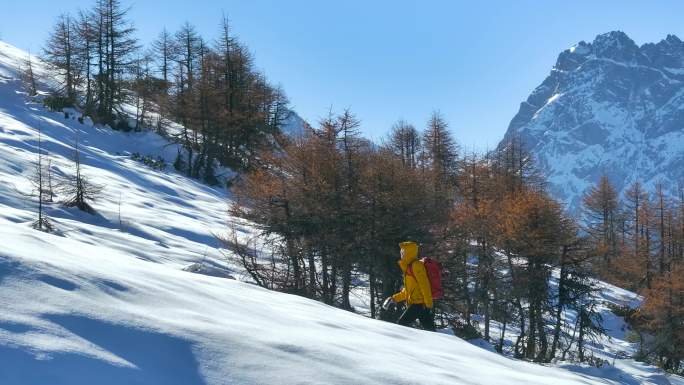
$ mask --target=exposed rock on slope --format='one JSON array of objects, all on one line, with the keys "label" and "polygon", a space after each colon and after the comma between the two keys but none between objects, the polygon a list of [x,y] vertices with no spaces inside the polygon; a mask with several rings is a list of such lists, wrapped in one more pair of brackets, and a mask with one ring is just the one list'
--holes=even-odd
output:
[{"label": "exposed rock on slope", "polygon": [[684,180],[684,43],[673,34],[656,44],[650,43],[638,46],[624,32],[610,32],[599,36],[591,43],[581,42],[560,54],[550,74],[521,105],[519,111],[509,125],[505,138],[520,137],[539,161],[551,184],[552,192],[565,201],[573,211],[579,207],[582,195],[605,171],[620,192],[636,179],[650,187],[662,179],[671,192],[675,190],[678,182]]}]

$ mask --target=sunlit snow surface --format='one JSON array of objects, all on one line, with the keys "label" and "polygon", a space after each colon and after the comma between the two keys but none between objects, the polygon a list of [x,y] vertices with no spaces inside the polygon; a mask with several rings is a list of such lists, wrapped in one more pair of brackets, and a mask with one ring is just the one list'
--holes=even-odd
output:
[{"label": "sunlit snow surface", "polygon": [[[537,365],[507,358],[444,333],[429,333],[380,322],[299,297],[267,291],[241,281],[242,272],[223,261],[214,234],[224,231],[229,198],[225,193],[174,173],[154,171],[131,159],[127,154],[161,155],[171,162],[177,149],[153,133],[126,134],[78,122],[26,101],[16,74],[25,53],[0,42],[0,385],[248,384],[634,384],[651,377],[653,384],[667,384],[661,372],[632,363],[601,369],[571,366],[567,369]],[[94,216],[52,204],[47,207],[59,232],[46,234],[31,229],[35,204],[22,194],[31,191],[26,178],[31,174],[36,156],[37,128],[42,127],[44,146],[50,152],[56,174],[70,173],[70,158],[76,131],[80,130],[84,173],[103,188]],[[193,274],[182,269],[200,262],[237,280]],[[616,292],[627,300],[633,294]],[[241,234],[251,233],[245,223]]]}]

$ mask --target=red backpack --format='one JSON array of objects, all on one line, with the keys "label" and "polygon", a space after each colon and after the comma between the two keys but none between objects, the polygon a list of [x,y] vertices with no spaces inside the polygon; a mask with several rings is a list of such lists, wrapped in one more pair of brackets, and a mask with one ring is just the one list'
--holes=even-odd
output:
[{"label": "red backpack", "polygon": [[[429,257],[425,257],[420,260],[424,265],[431,288],[431,292],[433,300],[441,299],[443,297],[444,293],[442,286],[441,279],[442,265],[437,261]],[[412,271],[411,266],[408,267],[407,273],[415,278]]]}]

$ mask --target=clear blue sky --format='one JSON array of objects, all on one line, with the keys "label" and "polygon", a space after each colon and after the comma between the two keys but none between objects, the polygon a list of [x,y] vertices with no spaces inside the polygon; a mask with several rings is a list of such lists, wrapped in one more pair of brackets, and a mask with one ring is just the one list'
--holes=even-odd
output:
[{"label": "clear blue sky", "polygon": [[[342,1],[310,0],[122,0],[132,7],[131,15],[143,43],[151,41],[164,26],[173,31],[187,19],[206,37],[214,37],[223,11],[230,18],[235,32],[254,54],[257,65],[272,82],[281,84],[289,95],[293,107],[307,120],[315,122],[331,108],[338,111],[350,107],[362,121],[364,134],[376,140],[384,136],[393,122],[402,118],[422,128],[434,108],[442,111],[458,141],[468,149],[482,150],[498,143],[521,102],[546,77],[560,52],[581,40],[591,41],[598,34],[617,29],[624,31],[639,44],[658,41],[671,32],[684,39],[684,1],[454,1],[348,0]],[[24,49],[39,50],[57,13],[90,6],[92,0],[6,0],[0,15],[0,35],[3,40]]]}]

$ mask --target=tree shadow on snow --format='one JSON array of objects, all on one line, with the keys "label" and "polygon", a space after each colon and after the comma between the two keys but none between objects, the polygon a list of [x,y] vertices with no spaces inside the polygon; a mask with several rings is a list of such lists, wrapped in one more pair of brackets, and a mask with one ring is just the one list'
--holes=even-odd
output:
[{"label": "tree shadow on snow", "polygon": [[576,374],[600,380],[604,380],[609,379],[625,385],[639,385],[645,383],[646,380],[648,384],[658,385],[670,385],[671,383],[664,374],[654,367],[648,376],[635,376],[621,369],[614,366],[606,365],[600,368],[571,364],[573,365],[562,365],[561,367]]},{"label": "tree shadow on snow", "polygon": [[133,364],[136,368],[119,366],[93,357],[71,352],[50,353],[48,357],[39,357],[25,350],[0,345],[0,385],[88,385],[92,384],[107,385],[205,385],[198,371],[198,364],[191,350],[190,342],[172,336],[133,328],[128,326],[116,325],[80,316],[60,315],[51,315],[46,318],[103,349]]}]

